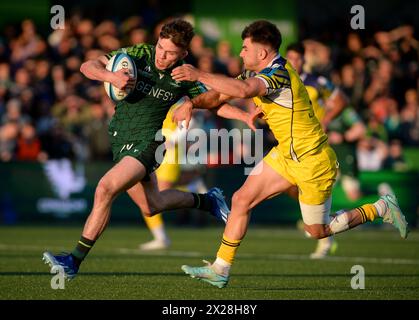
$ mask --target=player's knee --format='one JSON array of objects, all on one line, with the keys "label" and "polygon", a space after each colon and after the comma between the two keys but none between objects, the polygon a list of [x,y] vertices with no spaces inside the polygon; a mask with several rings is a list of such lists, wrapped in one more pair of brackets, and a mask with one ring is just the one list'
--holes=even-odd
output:
[{"label": "player's knee", "polygon": [[326,237],[329,236],[326,229],[321,225],[305,225],[304,228],[310,235],[313,238],[317,239],[321,239]]},{"label": "player's knee", "polygon": [[146,207],[142,209],[143,213],[148,217],[150,217],[156,214],[160,213],[165,209],[166,205],[164,198],[160,197],[156,197],[150,196],[146,199],[148,203]]},{"label": "player's knee", "polygon": [[245,192],[238,190],[233,194],[232,201],[232,205],[235,206],[245,207],[249,207],[250,205],[249,197],[245,194]]},{"label": "player's knee", "polygon": [[141,211],[145,217],[151,217],[161,212],[161,210],[159,206],[155,205],[155,203],[153,203],[149,198],[146,205],[140,205]]},{"label": "player's knee", "polygon": [[112,183],[109,182],[103,179],[101,179],[98,184],[96,188],[95,194],[95,198],[100,201],[112,200],[115,196],[117,192],[116,191]]}]

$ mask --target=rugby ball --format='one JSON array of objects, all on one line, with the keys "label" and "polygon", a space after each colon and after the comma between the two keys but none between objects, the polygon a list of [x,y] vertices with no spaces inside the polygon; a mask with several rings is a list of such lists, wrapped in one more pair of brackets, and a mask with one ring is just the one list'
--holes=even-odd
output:
[{"label": "rugby ball", "polygon": [[108,62],[106,66],[106,69],[112,72],[115,72],[123,68],[128,69],[128,76],[135,81],[128,85],[122,90],[119,89],[112,84],[108,82],[104,82],[104,86],[107,94],[112,100],[116,102],[121,101],[128,97],[130,93],[134,90],[137,78],[137,71],[136,66],[134,62],[130,56],[125,53],[121,52],[114,55]]}]

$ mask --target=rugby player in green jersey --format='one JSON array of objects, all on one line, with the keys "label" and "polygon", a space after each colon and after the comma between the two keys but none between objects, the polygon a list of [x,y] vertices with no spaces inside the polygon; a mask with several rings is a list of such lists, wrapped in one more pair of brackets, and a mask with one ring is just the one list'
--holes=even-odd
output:
[{"label": "rugby player in green jersey", "polygon": [[[181,20],[174,20],[163,26],[156,45],[139,44],[112,52],[97,59],[84,62],[79,70],[89,79],[109,82],[120,89],[124,89],[131,81],[125,68],[115,72],[106,71],[106,64],[111,57],[118,52],[124,51],[133,59],[137,69],[138,78],[133,92],[123,101],[116,103],[115,112],[109,126],[109,132],[115,165],[102,177],[97,186],[92,210],[86,221],[81,237],[72,253],[56,255],[44,251],[43,260],[52,268],[62,267],[67,279],[75,277],[83,260],[107,226],[110,217],[112,201],[125,190],[146,216],[151,216],[162,211],[183,208],[196,208],[208,211],[219,219],[225,222],[229,211],[220,189],[214,188],[205,194],[188,193],[172,189],[159,191],[155,174],[154,172],[162,159],[156,159],[156,150],[165,141],[156,141],[156,134],[161,128],[170,107],[183,96],[194,97],[207,90],[200,82],[178,82],[173,80],[170,74],[173,68],[183,64],[182,60],[188,54],[187,50],[194,34],[192,26],[188,22]],[[227,105],[218,114],[227,117],[229,113],[246,122],[247,113]]]}]

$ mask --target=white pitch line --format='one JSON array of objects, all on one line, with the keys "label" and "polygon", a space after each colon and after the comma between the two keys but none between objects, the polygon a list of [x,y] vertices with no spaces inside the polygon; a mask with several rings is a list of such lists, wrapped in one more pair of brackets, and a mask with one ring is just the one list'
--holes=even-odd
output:
[{"label": "white pitch line", "polygon": [[172,250],[158,251],[140,251],[139,249],[117,248],[116,250],[118,253],[125,254],[146,255],[144,256],[164,256],[185,257],[200,257],[204,254],[200,252],[186,251],[176,251]]},{"label": "white pitch line", "polygon": [[[366,263],[381,264],[404,265],[419,265],[419,260],[415,259],[389,258],[364,257],[329,256],[319,261],[338,262],[347,262]],[[130,248],[117,248],[100,252],[114,252],[122,254],[129,254],[147,256],[159,256],[186,257],[196,257],[198,258],[208,256],[208,254],[194,251],[169,250],[161,251],[152,251],[148,252]],[[250,258],[266,258],[276,260],[305,260],[314,261],[307,255],[285,254],[278,254],[254,255],[256,254],[239,253],[237,257]],[[9,245],[0,243],[0,250],[8,251],[13,250],[38,250],[42,251],[46,248],[41,246],[15,245]],[[50,247],[49,250],[59,250],[58,248]]]},{"label": "white pitch line", "polygon": [[[330,256],[320,261],[341,262],[348,262],[371,263],[383,264],[408,265],[419,265],[419,260],[411,259],[382,258],[366,257],[360,257]],[[125,248],[119,248],[115,249],[120,253],[125,254],[132,254],[148,256],[163,256],[186,257],[204,257],[208,255],[200,252],[188,251],[172,251],[174,250],[148,252]],[[253,258],[265,258],[281,260],[307,260],[314,261],[307,255],[279,254],[272,254],[262,255],[248,254],[244,253],[242,254],[238,254],[238,257]]]}]

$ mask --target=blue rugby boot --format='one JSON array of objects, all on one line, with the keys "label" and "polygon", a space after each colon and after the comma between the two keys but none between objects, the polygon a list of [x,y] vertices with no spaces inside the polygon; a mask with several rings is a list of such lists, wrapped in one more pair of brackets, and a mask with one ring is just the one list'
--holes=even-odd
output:
[{"label": "blue rugby boot", "polygon": [[211,188],[207,193],[207,195],[211,202],[211,214],[214,216],[218,219],[224,221],[225,224],[230,213],[230,211],[228,207],[222,192],[221,189],[214,187],[216,188]]},{"label": "blue rugby boot", "polygon": [[54,255],[47,251],[43,253],[43,257],[42,260],[51,267],[51,270],[56,270],[60,268],[63,268],[65,278],[68,280],[72,280],[76,275],[79,269],[79,267],[75,262],[73,257],[71,254],[65,253],[58,255]]}]

